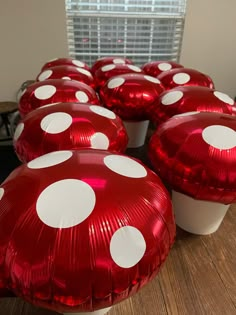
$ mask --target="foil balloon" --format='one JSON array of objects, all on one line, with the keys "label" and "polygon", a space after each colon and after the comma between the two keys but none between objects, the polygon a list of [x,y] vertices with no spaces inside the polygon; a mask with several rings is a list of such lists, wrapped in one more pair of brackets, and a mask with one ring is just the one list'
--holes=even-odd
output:
[{"label": "foil balloon", "polygon": [[216,112],[234,115],[236,114],[236,106],[234,100],[226,94],[216,90],[205,87],[197,86],[185,86],[183,87],[177,87],[173,89],[163,92],[153,107],[153,111],[151,116],[154,123],[161,123],[172,117],[172,116],[187,112],[197,111],[212,112]]},{"label": "foil balloon", "polygon": [[108,56],[110,57],[103,57],[99,59],[97,59],[94,63],[91,68],[91,71],[94,75],[98,69],[106,65],[111,64],[132,64],[132,61],[126,58],[116,57]]},{"label": "foil balloon", "polygon": [[175,226],[171,203],[168,193],[157,175],[135,159],[123,155],[101,150],[80,150],[76,151],[59,151],[47,154],[17,168],[1,185],[0,218],[0,279],[18,296],[36,305],[63,313],[90,311],[108,307],[127,298],[136,292],[153,278],[166,258],[175,238]]},{"label": "foil balloon", "polygon": [[149,158],[156,172],[176,191],[187,195],[196,199],[212,201],[226,204],[230,204],[236,201],[236,117],[224,114],[203,112],[192,112],[174,116],[161,125],[151,138],[149,145]]},{"label": "foil balloon", "polygon": [[55,66],[42,71],[37,77],[36,80],[38,81],[42,81],[50,79],[58,79],[75,80],[86,84],[93,88],[95,88],[95,82],[93,77],[91,73],[87,70],[83,68],[73,66],[65,65],[61,65],[59,66]]},{"label": "foil balloon", "polygon": [[112,63],[114,64],[110,64],[103,66],[96,71],[94,75],[95,80],[97,88],[103,87],[107,80],[115,76],[128,73],[142,73],[142,71],[139,67],[129,64],[116,64]]},{"label": "foil balloon", "polygon": [[99,104],[100,102],[95,92],[91,87],[86,84],[82,83],[82,82],[58,79],[52,79],[34,83],[27,87],[24,92],[23,92],[19,101],[19,111],[22,117],[23,117],[30,112],[35,109],[42,106],[49,104],[60,102],[75,102],[95,104]]},{"label": "foil balloon", "polygon": [[84,62],[76,59],[70,58],[56,58],[54,59],[49,61],[45,63],[43,67],[42,66],[42,71],[55,66],[59,66],[63,65],[74,66],[78,67],[83,68],[90,71],[90,67]]},{"label": "foil balloon", "polygon": [[171,61],[152,61],[147,63],[142,66],[142,70],[148,75],[156,77],[163,72],[173,69],[178,68],[183,68],[183,66],[175,62]]},{"label": "foil balloon", "polygon": [[164,90],[159,80],[153,77],[147,75],[141,74],[124,74],[112,78],[108,80],[104,86],[100,90],[100,94],[101,100],[104,106],[112,110],[124,120],[140,120],[149,119],[150,115],[150,109],[153,103],[157,100],[160,95]]},{"label": "foil balloon", "polygon": [[48,105],[38,108],[27,115],[18,125],[15,132],[13,142],[17,155],[22,162],[27,162],[46,153],[62,150],[86,148],[101,149],[119,152],[124,152],[128,143],[128,139],[124,125],[119,117],[109,110],[100,106],[94,105],[74,103],[59,103],[55,105]]},{"label": "foil balloon", "polygon": [[162,72],[159,76],[158,74],[158,78],[162,83],[165,88],[166,89],[170,89],[174,88],[178,86],[203,86],[211,88],[214,88],[214,84],[211,78],[207,75],[196,70],[187,68],[176,68],[178,69],[173,69],[168,71]]}]

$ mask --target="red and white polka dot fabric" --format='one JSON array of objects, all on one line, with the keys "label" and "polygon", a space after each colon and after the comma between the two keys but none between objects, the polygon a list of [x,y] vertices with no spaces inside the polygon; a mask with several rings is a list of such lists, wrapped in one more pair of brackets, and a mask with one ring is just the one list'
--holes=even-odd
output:
[{"label": "red and white polka dot fabric", "polygon": [[214,84],[211,78],[207,75],[196,70],[187,68],[178,68],[163,72],[159,75],[158,74],[158,78],[162,83],[165,89],[170,89],[174,88],[178,86],[202,86],[212,88],[214,88]]},{"label": "red and white polka dot fabric", "polygon": [[151,138],[149,146],[149,157],[154,168],[160,175],[174,190],[192,197],[196,199],[213,201],[225,204],[230,204],[236,202],[236,117],[224,114],[204,112],[191,112],[174,116],[161,125]]},{"label": "red and white polka dot fabric", "polygon": [[83,68],[89,71],[90,71],[90,68],[85,62],[78,60],[70,58],[55,58],[45,63],[43,67],[42,66],[42,71],[52,67],[57,66],[65,65],[78,67]]},{"label": "red and white polka dot fabric", "polygon": [[50,79],[58,79],[71,80],[75,80],[86,84],[93,88],[95,88],[95,82],[93,77],[91,73],[87,70],[83,68],[72,66],[64,65],[60,65],[62,66],[55,66],[42,71],[37,77],[36,80],[38,81],[42,81]]},{"label": "red and white polka dot fabric", "polygon": [[115,76],[128,73],[143,73],[143,72],[139,67],[129,64],[109,64],[100,68],[96,71],[94,75],[95,81],[97,88],[103,87],[107,80]]},{"label": "red and white polka dot fabric", "polygon": [[126,58],[118,57],[114,57],[111,56],[107,57],[103,57],[99,59],[97,59],[94,63],[91,68],[91,71],[94,75],[98,69],[106,65],[113,64],[132,64],[134,63],[130,60]]},{"label": "red and white polka dot fabric", "polygon": [[19,124],[16,129],[14,137],[14,144],[15,150],[19,158],[23,162],[27,162],[44,154],[54,151],[85,148],[101,149],[119,152],[124,152],[128,142],[128,137],[124,126],[120,118],[111,111],[100,106],[94,105],[74,103],[60,103],[53,105],[46,105],[35,110],[28,114]]},{"label": "red and white polka dot fabric", "polygon": [[163,87],[158,79],[151,76],[146,75],[142,74],[124,74],[112,78],[108,80],[104,86],[100,90],[100,95],[101,101],[103,105],[113,111],[118,115],[124,120],[144,120],[149,119],[151,106],[156,102],[161,93],[164,91]]},{"label": "red and white polka dot fabric", "polygon": [[171,61],[151,61],[153,62],[149,62],[143,65],[142,70],[148,75],[156,77],[163,72],[168,71],[172,69],[179,68],[183,68],[183,66],[175,62]]},{"label": "red and white polka dot fabric", "polygon": [[153,278],[166,258],[175,238],[175,226],[171,203],[168,193],[158,177],[144,165],[129,157],[100,150],[79,150],[77,151],[60,151],[47,154],[19,167],[5,180],[0,189],[0,279],[17,295],[35,304],[61,313],[89,311],[108,307],[132,295]]},{"label": "red and white polka dot fabric", "polygon": [[165,121],[175,115],[187,112],[197,111],[226,113],[224,114],[236,115],[236,106],[234,100],[226,94],[216,90],[205,87],[197,86],[185,86],[183,87],[179,87],[163,92],[154,107],[153,106],[152,121],[155,123],[160,123]]},{"label": "red and white polka dot fabric", "polygon": [[34,83],[27,87],[24,92],[23,92],[19,101],[19,111],[22,117],[23,117],[31,111],[39,107],[49,104],[60,102],[75,102],[95,104],[101,104],[94,90],[89,86],[83,83],[76,81],[65,80],[57,79],[52,80],[48,80]]}]

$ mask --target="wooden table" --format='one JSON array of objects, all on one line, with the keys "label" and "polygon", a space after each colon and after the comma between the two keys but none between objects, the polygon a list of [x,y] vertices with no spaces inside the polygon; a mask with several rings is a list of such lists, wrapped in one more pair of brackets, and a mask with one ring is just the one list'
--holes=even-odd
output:
[{"label": "wooden table", "polygon": [[[236,204],[231,206],[219,230],[214,234],[207,236],[198,236],[190,234],[179,229],[177,231],[177,239],[169,255],[158,276],[138,293],[131,298],[113,307],[107,315],[220,315],[236,315]],[[0,315],[52,315],[57,313],[37,308],[30,305],[19,299],[13,298],[0,300]],[[138,157],[148,164],[148,160],[145,153],[147,148],[141,148],[138,150],[129,150],[128,154]]]}]

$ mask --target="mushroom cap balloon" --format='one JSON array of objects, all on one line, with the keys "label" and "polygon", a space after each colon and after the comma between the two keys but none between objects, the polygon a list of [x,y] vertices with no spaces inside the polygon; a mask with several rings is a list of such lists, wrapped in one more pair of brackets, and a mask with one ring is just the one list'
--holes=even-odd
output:
[{"label": "mushroom cap balloon", "polygon": [[132,64],[134,63],[130,60],[126,58],[120,57],[114,57],[110,56],[108,57],[103,57],[99,59],[97,59],[94,63],[91,68],[92,73],[95,74],[98,69],[106,65],[111,64]]},{"label": "mushroom cap balloon", "polygon": [[212,201],[226,204],[230,204],[236,201],[236,117],[224,114],[204,112],[192,112],[174,116],[161,125],[151,138],[149,145],[149,156],[152,164],[155,170],[173,189],[196,199]]},{"label": "mushroom cap balloon", "polygon": [[155,77],[162,73],[163,72],[168,71],[172,69],[179,68],[183,68],[183,66],[175,62],[171,61],[152,61],[147,63],[142,66],[142,70],[147,74]]},{"label": "mushroom cap balloon", "polygon": [[186,68],[177,68],[168,71],[162,72],[159,76],[158,74],[158,78],[162,83],[165,88],[166,89],[170,89],[174,88],[178,86],[203,86],[211,88],[214,88],[214,84],[211,78],[207,75],[194,69]]},{"label": "mushroom cap balloon", "polygon": [[90,70],[90,67],[84,62],[76,59],[70,58],[55,58],[45,63],[43,67],[42,66],[42,71],[52,67],[57,66],[65,65],[74,66],[86,69],[86,70]]},{"label": "mushroom cap balloon", "polygon": [[163,87],[158,79],[148,75],[140,74],[126,74],[113,77],[107,81],[105,85],[100,89],[100,95],[101,101],[105,107],[113,111],[118,115],[124,120],[130,120],[139,121],[143,120],[150,119],[150,111],[152,106],[157,100],[160,95],[164,90]]},{"label": "mushroom cap balloon", "polygon": [[94,105],[74,103],[57,103],[59,104],[46,105],[35,110],[26,115],[18,125],[15,132],[14,139],[14,144],[15,150],[19,158],[23,162],[27,162],[44,154],[54,151],[73,149],[88,148],[101,149],[119,152],[124,152],[128,142],[128,138],[125,127],[119,117],[109,110],[100,106]]},{"label": "mushroom cap balloon", "polygon": [[160,123],[165,121],[175,115],[187,112],[197,111],[212,112],[217,112],[232,115],[236,115],[236,106],[234,100],[226,94],[216,90],[205,87],[197,86],[180,86],[170,90],[164,91],[153,107],[153,112],[151,116],[154,123]]},{"label": "mushroom cap balloon", "polygon": [[19,111],[22,117],[23,117],[30,112],[35,109],[45,105],[60,102],[75,102],[95,104],[99,104],[100,102],[94,90],[89,86],[81,82],[68,80],[56,79],[48,80],[34,83],[27,87],[24,92],[23,92],[19,101]]},{"label": "mushroom cap balloon", "polygon": [[42,81],[50,79],[60,79],[75,80],[86,84],[93,88],[95,88],[95,82],[93,77],[91,73],[87,70],[83,68],[67,65],[61,65],[59,66],[55,66],[47,69],[40,72],[36,79],[38,81]]},{"label": "mushroom cap balloon", "polygon": [[0,279],[18,296],[37,305],[63,313],[95,310],[108,307],[132,295],[155,276],[166,258],[175,238],[175,226],[170,197],[158,176],[136,160],[126,156],[106,151],[94,150],[79,150],[77,151],[59,151],[47,154],[17,168],[4,182],[0,188],[1,195],[0,206]]}]

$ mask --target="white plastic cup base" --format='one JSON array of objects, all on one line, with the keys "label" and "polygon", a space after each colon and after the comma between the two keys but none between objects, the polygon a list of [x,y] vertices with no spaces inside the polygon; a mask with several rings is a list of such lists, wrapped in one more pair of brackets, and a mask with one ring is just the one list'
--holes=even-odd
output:
[{"label": "white plastic cup base", "polygon": [[220,203],[200,200],[197,200],[193,198],[178,192],[172,190],[172,197],[173,205],[175,216],[176,224],[182,229],[194,234],[202,235],[206,235],[216,232],[222,222],[225,215],[230,205],[225,205]]},{"label": "white plastic cup base", "polygon": [[130,148],[135,148],[140,147],[144,145],[147,132],[149,123],[149,120],[143,120],[145,121],[140,121],[136,122],[132,121],[123,121],[125,127],[129,138],[129,141],[127,147]]},{"label": "white plastic cup base", "polygon": [[64,313],[64,315],[103,315],[107,313],[108,313],[111,308],[112,307],[107,307],[109,308],[106,308],[92,312],[87,312],[71,313]]}]

